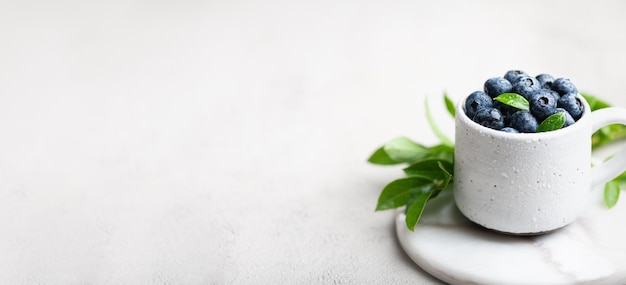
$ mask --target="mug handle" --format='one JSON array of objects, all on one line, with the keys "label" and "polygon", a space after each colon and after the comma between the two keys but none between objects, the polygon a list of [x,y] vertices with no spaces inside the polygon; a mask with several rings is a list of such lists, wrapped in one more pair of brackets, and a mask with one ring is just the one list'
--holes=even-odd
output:
[{"label": "mug handle", "polygon": [[[626,150],[622,149],[610,159],[599,165],[594,166],[591,170],[591,184],[593,188],[608,182],[618,176],[623,172],[626,171]],[[612,124],[619,124],[626,125],[626,109],[613,107],[596,110],[591,113],[592,119],[592,133],[594,133],[602,127]]]}]

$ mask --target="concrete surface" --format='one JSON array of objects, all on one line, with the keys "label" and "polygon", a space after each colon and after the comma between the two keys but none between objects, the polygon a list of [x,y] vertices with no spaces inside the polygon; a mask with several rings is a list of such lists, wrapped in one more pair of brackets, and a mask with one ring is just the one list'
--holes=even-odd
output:
[{"label": "concrete surface", "polygon": [[[0,1],[0,265],[0,284],[439,284],[407,258],[394,235],[394,211],[374,213],[378,193],[386,183],[403,175],[398,167],[376,167],[365,162],[371,151],[397,135],[405,135],[428,145],[436,142],[424,120],[423,101],[429,95],[434,109],[444,110],[439,98],[445,89],[457,100],[482,87],[482,81],[511,69],[522,69],[534,74],[545,72],[571,78],[580,89],[596,93],[614,104],[626,106],[624,71],[626,64],[626,4],[621,1],[526,1],[522,3],[495,1],[110,1]],[[452,133],[452,120],[437,111],[442,127]]]}]

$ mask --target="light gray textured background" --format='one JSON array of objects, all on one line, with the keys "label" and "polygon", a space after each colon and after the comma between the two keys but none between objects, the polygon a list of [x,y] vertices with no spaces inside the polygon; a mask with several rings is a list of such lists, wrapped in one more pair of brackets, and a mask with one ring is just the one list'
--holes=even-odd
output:
[{"label": "light gray textured background", "polygon": [[[393,137],[403,134],[428,145],[437,142],[424,121],[423,100],[429,95],[434,109],[443,110],[439,99],[444,89],[456,100],[482,87],[482,81],[511,69],[523,69],[533,74],[545,72],[571,78],[581,90],[592,92],[619,106],[626,106],[626,16],[625,1],[327,1],[34,1],[0,1],[0,284],[439,284],[404,256],[393,231],[393,212],[373,212],[380,189],[389,181],[402,175],[398,167],[377,167],[364,163],[371,151]],[[452,134],[452,121],[438,111],[441,124]]]}]

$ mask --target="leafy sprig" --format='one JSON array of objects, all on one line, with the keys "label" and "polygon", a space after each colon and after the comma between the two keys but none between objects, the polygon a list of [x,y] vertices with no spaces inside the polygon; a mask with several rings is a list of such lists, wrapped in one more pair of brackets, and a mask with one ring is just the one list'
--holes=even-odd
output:
[{"label": "leafy sprig", "polygon": [[[608,144],[616,140],[626,138],[626,126],[619,124],[613,124],[604,127],[595,132],[592,136],[592,149],[596,149],[600,147]],[[626,190],[626,171],[612,180],[606,183],[604,187],[604,200],[605,204],[609,209],[616,205],[622,190]],[[591,111],[593,111],[604,108],[610,107],[610,104],[601,100],[597,97],[586,93],[580,93],[586,100],[589,103]]]},{"label": "leafy sprig", "polygon": [[[441,191],[449,191],[453,180],[454,144],[439,128],[433,118],[427,101],[425,101],[426,119],[431,129],[440,141],[437,145],[427,147],[404,137],[397,137],[375,151],[367,160],[371,163],[381,165],[395,165],[405,163],[409,165],[403,169],[406,177],[394,180],[384,187],[377,202],[376,211],[391,209],[406,206],[406,225],[412,232],[418,223],[425,207],[430,200],[438,196]],[[614,124],[604,127],[592,135],[592,144],[594,149],[615,140],[626,137],[626,126]],[[616,204],[622,189],[626,189],[626,171],[616,178],[606,183],[604,191],[604,200],[607,207],[611,208]],[[528,110],[528,101],[520,95],[513,93],[507,93],[497,96],[494,100],[521,110]],[[544,120],[540,125],[537,131],[547,131],[559,129],[563,126],[565,119],[564,113],[557,113]],[[592,111],[611,106],[607,103],[590,94],[582,94],[590,105]],[[444,103],[449,114],[454,118],[455,110],[453,101],[444,93]]]},{"label": "leafy sprig", "polygon": [[[593,149],[603,146],[613,141],[626,137],[626,126],[619,124],[614,124],[607,126],[603,127],[593,134],[592,139],[592,145]],[[592,111],[604,108],[610,107],[609,104],[601,100],[597,97],[586,93],[580,93],[586,100],[589,104]]]},{"label": "leafy sprig", "polygon": [[[407,177],[394,180],[383,188],[378,200],[376,211],[384,210],[406,206],[406,223],[408,228],[413,231],[419,220],[425,207],[429,200],[435,198],[442,191],[449,190],[453,175],[453,164],[454,144],[439,128],[433,118],[427,101],[425,101],[426,117],[428,124],[441,143],[437,145],[426,147],[405,137],[398,137],[376,150],[367,161],[375,164],[388,165],[408,163],[408,167],[402,169]],[[444,102],[449,114],[454,118],[455,112],[453,101],[444,92]]]}]

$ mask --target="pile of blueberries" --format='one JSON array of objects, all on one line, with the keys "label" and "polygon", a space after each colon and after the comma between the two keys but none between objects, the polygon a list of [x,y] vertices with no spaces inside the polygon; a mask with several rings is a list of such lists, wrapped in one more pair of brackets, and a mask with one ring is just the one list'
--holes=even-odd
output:
[{"label": "pile of blueberries", "polygon": [[[571,126],[583,115],[584,107],[578,96],[578,91],[574,84],[568,79],[562,78],[555,78],[548,74],[541,74],[533,77],[521,70],[510,70],[502,77],[489,78],[484,84],[484,91],[477,91],[470,94],[467,98],[465,104],[465,112],[467,116],[477,123],[490,128],[512,133],[534,133],[541,122],[550,116],[558,112],[565,113],[566,120],[563,127]],[[529,103],[529,110],[521,110],[492,99],[504,93],[515,93],[524,97]]]}]

